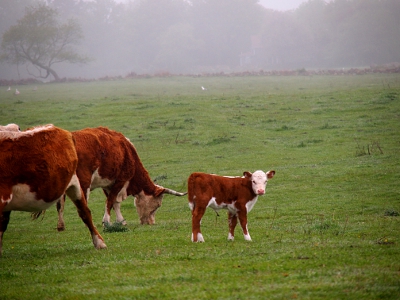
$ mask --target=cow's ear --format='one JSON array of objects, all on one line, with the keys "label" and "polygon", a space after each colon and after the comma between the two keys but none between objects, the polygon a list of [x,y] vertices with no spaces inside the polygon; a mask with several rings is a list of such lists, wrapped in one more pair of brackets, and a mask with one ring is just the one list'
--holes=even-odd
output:
[{"label": "cow's ear", "polygon": [[275,171],[273,170],[269,170],[271,171],[266,172],[267,178],[270,179],[274,177],[275,173]]},{"label": "cow's ear", "polygon": [[252,175],[253,174],[247,171],[245,171],[244,173],[243,171],[243,176],[246,178],[251,178]]}]

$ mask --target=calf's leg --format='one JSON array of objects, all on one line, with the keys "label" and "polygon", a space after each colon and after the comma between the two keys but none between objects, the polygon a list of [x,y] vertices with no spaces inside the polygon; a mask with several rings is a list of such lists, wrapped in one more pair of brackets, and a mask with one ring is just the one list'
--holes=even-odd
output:
[{"label": "calf's leg", "polygon": [[237,215],[230,212],[228,212],[229,231],[228,236],[228,240],[234,241],[234,231],[237,224]]},{"label": "calf's leg", "polygon": [[192,211],[192,234],[191,238],[192,242],[204,242],[204,239],[200,229],[201,222],[202,216],[203,216],[205,212],[205,208],[199,207],[200,206],[195,206],[195,207]]},{"label": "calf's leg", "polygon": [[251,241],[251,239],[250,235],[248,231],[247,224],[247,212],[243,211],[245,210],[240,210],[238,213],[239,220],[243,231],[244,237],[245,240],[250,241]]}]

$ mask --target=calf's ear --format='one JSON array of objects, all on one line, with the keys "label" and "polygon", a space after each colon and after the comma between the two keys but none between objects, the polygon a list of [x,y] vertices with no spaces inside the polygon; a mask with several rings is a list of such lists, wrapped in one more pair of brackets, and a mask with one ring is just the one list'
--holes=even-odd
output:
[{"label": "calf's ear", "polygon": [[245,171],[244,173],[243,171],[243,176],[246,178],[251,178],[252,175],[253,174],[247,171]]},{"label": "calf's ear", "polygon": [[275,173],[275,171],[273,170],[269,170],[271,171],[266,172],[267,178],[270,179],[274,177]]}]

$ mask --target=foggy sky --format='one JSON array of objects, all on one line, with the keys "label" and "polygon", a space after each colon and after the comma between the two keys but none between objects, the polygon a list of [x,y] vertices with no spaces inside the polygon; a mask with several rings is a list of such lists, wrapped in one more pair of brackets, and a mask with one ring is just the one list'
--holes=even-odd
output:
[{"label": "foggy sky", "polygon": [[[306,2],[308,1],[306,0],[259,0],[260,4],[267,8],[281,11],[285,11],[294,9],[298,8],[301,3]],[[114,0],[118,3],[125,3],[131,1],[129,0]]]},{"label": "foggy sky", "polygon": [[263,6],[267,8],[281,11],[285,11],[294,9],[298,8],[301,3],[306,2],[308,1],[306,0],[259,0],[259,3],[263,5]]},{"label": "foggy sky", "polygon": [[[70,1],[58,0],[55,7],[64,18],[59,22],[64,22],[72,16],[82,28],[84,37],[80,44],[74,46],[78,53],[90,57],[89,64],[62,63],[53,66],[61,78],[96,78],[142,74],[192,74],[225,72],[229,73],[253,70],[295,70],[364,67],[400,62],[400,0],[368,1],[362,0],[344,1],[336,0],[343,5],[335,5],[336,1],[324,0],[258,0],[267,10],[251,1],[226,1],[194,2],[198,5],[189,6],[183,1],[143,1],[141,5],[116,5],[113,1],[127,3],[134,0],[79,2],[79,6]],[[14,25],[24,14],[24,4],[35,0],[0,0],[0,31]],[[0,63],[0,79],[22,78],[31,77],[37,69],[31,64],[12,64]],[[19,10],[11,10],[19,4]],[[354,10],[353,4],[359,5]]]}]

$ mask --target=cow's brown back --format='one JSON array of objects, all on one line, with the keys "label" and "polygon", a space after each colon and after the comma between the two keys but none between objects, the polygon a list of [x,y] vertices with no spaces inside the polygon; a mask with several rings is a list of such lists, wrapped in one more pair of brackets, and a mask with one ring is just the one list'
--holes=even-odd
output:
[{"label": "cow's brown back", "polygon": [[[79,159],[77,173],[80,180],[84,180],[89,175],[82,173],[90,171],[91,175],[97,168],[99,175],[103,178],[107,178],[111,180],[126,181],[131,181],[130,185],[130,189],[134,188],[136,182],[141,188],[130,192],[130,194],[137,194],[143,187],[143,180],[149,181],[148,185],[153,187],[153,185],[147,171],[143,166],[135,148],[133,144],[122,134],[104,127],[82,129],[72,133],[76,141],[76,147]],[[136,173],[140,175],[135,177]]]},{"label": "cow's brown back", "polygon": [[0,181],[3,188],[0,191],[1,196],[6,196],[4,189],[8,189],[17,184],[25,184],[31,187],[31,192],[36,193],[36,198],[48,202],[52,202],[63,194],[76,170],[78,160],[71,133],[62,129],[49,125],[47,129],[38,131],[33,134],[28,131],[19,133],[17,137],[11,138],[0,138]]}]

